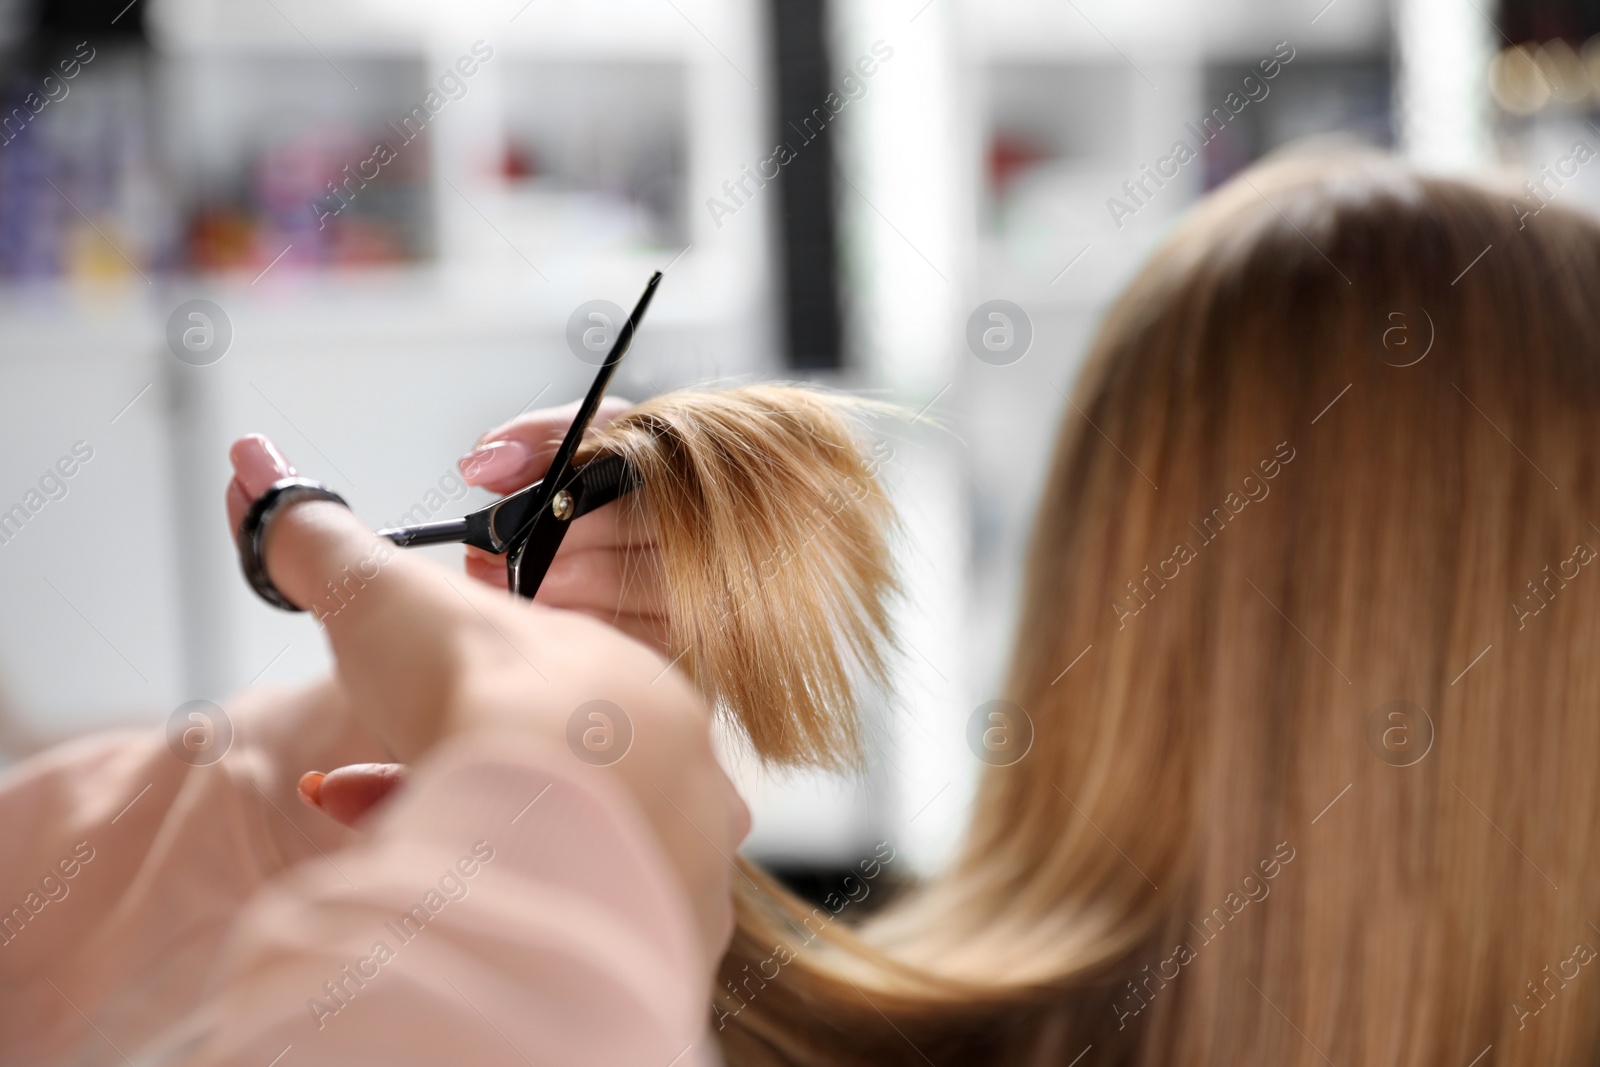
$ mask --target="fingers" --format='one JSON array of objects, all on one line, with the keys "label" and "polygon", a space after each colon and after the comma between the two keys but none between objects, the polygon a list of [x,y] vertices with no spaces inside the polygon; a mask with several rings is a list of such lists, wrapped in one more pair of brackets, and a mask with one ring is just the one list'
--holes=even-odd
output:
[{"label": "fingers", "polygon": [[563,542],[563,549],[570,545],[575,549],[602,547],[617,547],[645,544],[653,540],[651,532],[636,508],[624,506],[625,500],[607,504],[588,513],[573,521]]},{"label": "fingers", "polygon": [[[648,644],[659,644],[653,637],[660,628],[652,617],[660,613],[660,593],[640,554],[654,551],[649,532],[636,509],[607,505],[573,522],[535,599],[551,606],[583,611],[611,621],[626,615],[640,615],[646,622],[635,630],[649,635]],[[579,402],[525,414],[484,434],[474,451],[458,461],[466,481],[500,493],[512,493],[542,477],[577,411]],[[468,547],[465,568],[469,576],[496,589],[507,588],[505,559]],[[602,425],[630,409],[631,403],[618,397],[603,398],[593,424]],[[625,568],[630,580],[621,576]]]},{"label": "fingers", "polygon": [[651,648],[665,658],[673,654],[669,641],[669,624],[664,615],[619,615],[603,611],[589,611],[581,609],[584,613],[611,625],[634,639]]},{"label": "fingers", "polygon": [[609,608],[623,613],[662,614],[665,608],[657,554],[654,549],[593,549],[556,554],[534,599],[552,606],[575,610]]},{"label": "fingers", "polygon": [[[577,412],[580,401],[527,413],[485,433],[472,452],[457,462],[467,483],[501,494],[513,492],[530,484],[543,475]],[[598,407],[592,425],[599,426],[611,421],[634,405],[619,397],[605,397]]]},{"label": "fingers", "polygon": [[468,576],[499,590],[508,589],[507,565],[505,556],[492,554],[469,546],[466,551],[465,569]]},{"label": "fingers", "polygon": [[[624,613],[662,614],[665,610],[658,555],[654,548],[598,549],[568,550],[564,544],[553,560],[534,598],[540,603],[570,610],[607,609]],[[469,548],[467,555],[467,574],[497,589],[505,589],[507,584],[505,557]]]},{"label": "fingers", "polygon": [[[614,593],[609,601],[604,594],[596,594],[579,582],[570,590],[552,591],[551,575],[535,597],[536,603],[583,613],[609,624],[670,658],[668,621],[658,585],[652,584],[627,598],[628,606],[620,607]],[[505,557],[469,549],[466,571],[468,576],[502,593],[507,586]],[[614,575],[620,565],[612,561],[609,568]],[[585,553],[592,558],[603,553]]]},{"label": "fingers", "polygon": [[395,763],[349,764],[328,773],[308,772],[300,778],[299,792],[303,800],[344,825],[355,826],[378,804],[406,782],[409,773],[406,765]]}]

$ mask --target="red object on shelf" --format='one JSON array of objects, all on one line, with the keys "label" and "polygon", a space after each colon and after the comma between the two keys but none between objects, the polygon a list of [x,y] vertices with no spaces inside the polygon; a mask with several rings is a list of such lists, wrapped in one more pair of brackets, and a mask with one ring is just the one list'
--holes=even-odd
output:
[{"label": "red object on shelf", "polygon": [[988,156],[989,185],[996,193],[1003,193],[1011,181],[1020,173],[1051,157],[1034,141],[1022,135],[996,131],[990,142]]},{"label": "red object on shelf", "polygon": [[502,176],[511,180],[519,180],[533,177],[538,174],[538,166],[531,152],[513,145],[507,145],[502,161]]}]

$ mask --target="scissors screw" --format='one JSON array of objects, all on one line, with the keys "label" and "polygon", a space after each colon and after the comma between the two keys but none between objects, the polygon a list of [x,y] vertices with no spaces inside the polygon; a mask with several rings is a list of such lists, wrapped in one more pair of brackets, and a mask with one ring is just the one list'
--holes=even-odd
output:
[{"label": "scissors screw", "polygon": [[570,493],[564,489],[555,494],[551,503],[552,512],[557,519],[565,521],[571,517],[574,507],[573,499]]}]

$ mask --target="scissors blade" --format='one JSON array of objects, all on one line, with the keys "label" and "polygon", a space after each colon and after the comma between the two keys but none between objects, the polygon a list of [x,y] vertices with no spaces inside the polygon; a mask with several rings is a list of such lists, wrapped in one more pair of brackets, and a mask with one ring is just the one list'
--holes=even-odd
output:
[{"label": "scissors blade", "polygon": [[[508,546],[508,583],[512,592],[531,599],[561,543],[574,512],[570,504],[565,510],[551,508],[559,492],[566,491],[576,474],[572,469],[573,458],[621,361],[629,349],[638,326],[664,276],[659,270],[653,274],[613,344],[553,458],[543,480],[522,493],[501,503],[491,514],[490,526],[495,538]],[[514,498],[515,505],[505,506]]]},{"label": "scissors blade", "polygon": [[[526,588],[524,595],[531,598],[561,542],[569,522],[632,491],[639,483],[620,455],[602,457],[573,469],[572,460],[608,386],[663,276],[659,271],[652,276],[641,297],[616,338],[543,479],[463,517],[380,530],[376,533],[403,547],[461,542],[497,554],[508,554],[508,583],[514,593]],[[559,492],[568,494],[561,507],[551,507]]]}]

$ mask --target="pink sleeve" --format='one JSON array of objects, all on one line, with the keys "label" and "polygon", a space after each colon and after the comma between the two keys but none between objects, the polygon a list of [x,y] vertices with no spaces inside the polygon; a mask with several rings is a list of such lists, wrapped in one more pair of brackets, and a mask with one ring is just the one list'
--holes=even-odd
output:
[{"label": "pink sleeve", "polygon": [[659,845],[630,801],[603,773],[523,735],[458,737],[418,766],[407,790],[381,817],[370,840],[332,856],[332,863],[308,862],[259,893],[242,913],[204,1008],[167,1041],[185,1051],[181,1063],[293,1067],[371,1062],[426,1065],[469,1062],[479,1067],[563,1064],[690,1067],[719,1062],[707,1028],[710,975],[688,902]]},{"label": "pink sleeve", "polygon": [[218,952],[243,903],[263,882],[303,859],[331,855],[357,836],[296,800],[295,781],[301,770],[379,758],[372,744],[325,688],[295,692],[259,692],[226,702],[235,730],[233,745],[223,760],[203,766],[177,758],[159,731],[125,731],[99,735],[54,748],[10,770],[0,791],[0,1064],[120,1063],[201,998]]}]

